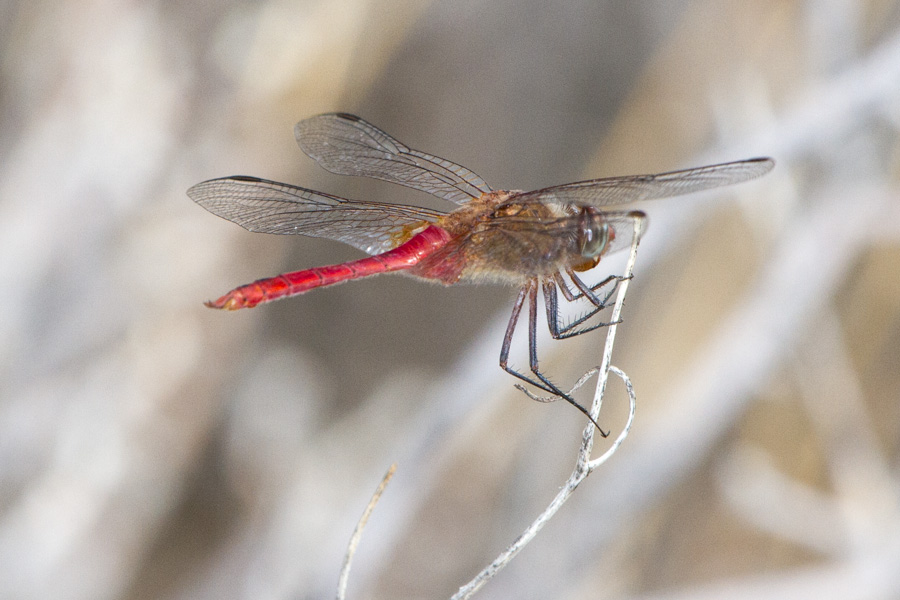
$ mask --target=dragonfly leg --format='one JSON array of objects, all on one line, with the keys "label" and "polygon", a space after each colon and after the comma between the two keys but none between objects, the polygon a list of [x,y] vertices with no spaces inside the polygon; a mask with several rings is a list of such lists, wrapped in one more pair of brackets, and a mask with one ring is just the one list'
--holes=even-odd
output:
[{"label": "dragonfly leg", "polygon": [[[589,286],[582,281],[577,275],[573,269],[566,269],[566,273],[570,278],[572,282],[578,289],[579,293],[575,294],[570,290],[560,272],[558,272],[552,277],[559,287],[567,301],[572,302],[585,297],[595,306],[600,307],[605,307],[608,303],[618,286],[618,283],[624,279],[623,277],[612,275],[593,285]],[[601,299],[595,292],[609,284],[611,281],[616,281],[615,285]]]},{"label": "dragonfly leg", "polygon": [[[526,300],[529,299],[532,289],[536,289],[536,281],[530,281],[521,288],[514,304],[512,313],[505,333],[501,350],[499,363],[502,369],[508,373],[546,392],[553,394],[557,394],[558,390],[554,389],[555,387],[550,388],[518,372],[508,365],[509,354],[512,340],[522,308]],[[564,394],[560,393],[558,395],[562,396]]]},{"label": "dragonfly leg", "polygon": [[[522,287],[516,299],[503,341],[500,357],[500,366],[508,373],[535,387],[558,397],[573,401],[568,395],[553,384],[537,371],[537,359],[535,333],[536,313],[535,304],[537,289],[537,280],[532,280]],[[508,365],[509,354],[512,340],[523,305],[526,301],[530,301],[529,316],[529,348],[531,369],[540,380],[540,382],[517,371]]]},{"label": "dragonfly leg", "polygon": [[[631,278],[631,276],[626,277],[614,275],[609,276],[596,284],[589,286],[571,269],[567,269],[567,274],[581,293],[574,297],[577,299],[583,296],[588,298],[591,303],[598,307],[607,307],[613,295],[617,291],[619,283]],[[615,282],[601,299],[595,292],[612,282]],[[561,280],[561,275],[557,274]]]},{"label": "dragonfly leg", "polygon": [[[546,281],[542,284],[549,329],[554,339],[565,339],[586,333],[613,324],[609,322],[602,322],[586,327],[579,327],[584,323],[606,308],[609,300],[622,279],[615,276],[611,276],[592,288],[586,284],[573,273],[569,273],[570,277],[582,293],[575,295],[566,285],[561,275],[557,274],[553,280]],[[584,297],[588,298],[594,306],[585,314],[564,325],[560,324],[557,288],[561,290],[565,298],[569,301],[574,301]],[[617,285],[601,299],[593,291],[615,279]]]},{"label": "dragonfly leg", "polygon": [[[535,387],[554,396],[550,398],[541,398],[529,393],[525,387],[520,385],[516,386],[534,400],[543,401],[554,401],[561,398],[572,405],[585,415],[604,437],[608,434],[602,430],[590,413],[569,394],[563,391],[540,372],[537,355],[536,338],[537,310],[537,299],[538,285],[537,280],[532,280],[522,287],[514,304],[513,311],[504,338],[500,356],[500,365],[506,372]],[[536,379],[527,376],[511,368],[508,364],[508,359],[513,335],[523,306],[527,299],[529,303],[529,354],[530,368]]]}]

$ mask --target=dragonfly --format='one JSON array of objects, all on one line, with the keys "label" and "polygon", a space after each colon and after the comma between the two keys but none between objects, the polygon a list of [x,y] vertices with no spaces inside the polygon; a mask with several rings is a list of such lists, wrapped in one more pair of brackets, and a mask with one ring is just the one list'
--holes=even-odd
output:
[{"label": "dragonfly", "polygon": [[[620,278],[610,276],[596,284],[587,284],[579,274],[595,268],[604,256],[630,246],[637,230],[634,222],[647,223],[643,211],[609,209],[634,202],[686,194],[751,180],[767,173],[775,166],[771,158],[756,158],[658,174],[609,177],[554,186],[532,191],[494,190],[478,175],[457,163],[410,148],[360,117],[344,113],[318,115],[296,123],[294,133],[301,150],[329,172],[378,179],[425,192],[457,206],[448,212],[407,205],[352,200],[309,189],[250,176],[234,176],[203,181],[187,190],[190,198],[207,210],[252,232],[291,234],[330,239],[348,244],[370,255],[357,260],[282,274],[237,287],[206,306],[229,310],[248,308],[322,287],[384,273],[398,272],[445,285],[492,282],[519,287],[501,347],[499,366],[509,374],[557,399],[563,398],[596,423],[587,410],[540,371],[537,350],[538,293],[542,293],[550,335],[555,339],[571,338],[610,324],[591,320],[605,309]],[[512,341],[524,304],[528,304],[529,375],[508,364]],[[584,302],[589,307],[585,314],[566,323],[560,320],[560,293],[567,302]]]}]

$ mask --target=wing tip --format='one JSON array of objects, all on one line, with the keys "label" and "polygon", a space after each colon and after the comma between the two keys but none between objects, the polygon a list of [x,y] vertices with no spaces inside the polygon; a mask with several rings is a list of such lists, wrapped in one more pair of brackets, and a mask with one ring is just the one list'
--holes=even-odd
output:
[{"label": "wing tip", "polygon": [[768,173],[774,169],[776,162],[773,158],[763,156],[749,159],[740,162],[746,165],[750,165],[755,168],[751,175],[750,178],[760,177]]},{"label": "wing tip", "polygon": [[204,206],[204,202],[215,197],[215,193],[209,193],[209,189],[216,184],[227,181],[236,181],[248,183],[269,183],[268,180],[252,176],[239,175],[210,179],[199,183],[192,186],[186,190],[186,194],[195,202]]}]

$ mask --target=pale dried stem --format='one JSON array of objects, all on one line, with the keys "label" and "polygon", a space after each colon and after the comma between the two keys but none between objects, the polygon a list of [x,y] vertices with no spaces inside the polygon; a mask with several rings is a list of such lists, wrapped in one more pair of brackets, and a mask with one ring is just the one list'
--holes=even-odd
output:
[{"label": "pale dried stem", "polygon": [[344,600],[346,592],[352,560],[358,546],[361,536],[366,524],[388,483],[396,471],[396,463],[391,465],[375,491],[354,530],[351,537],[340,574],[339,579],[336,597],[337,600]]}]

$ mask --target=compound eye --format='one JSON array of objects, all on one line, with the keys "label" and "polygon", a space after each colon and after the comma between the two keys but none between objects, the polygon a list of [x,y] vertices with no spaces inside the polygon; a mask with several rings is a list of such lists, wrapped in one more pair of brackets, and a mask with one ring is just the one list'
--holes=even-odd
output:
[{"label": "compound eye", "polygon": [[582,256],[586,258],[593,258],[601,255],[606,248],[609,242],[609,225],[605,222],[599,223],[595,220],[591,220],[582,226],[580,245],[580,251]]}]

